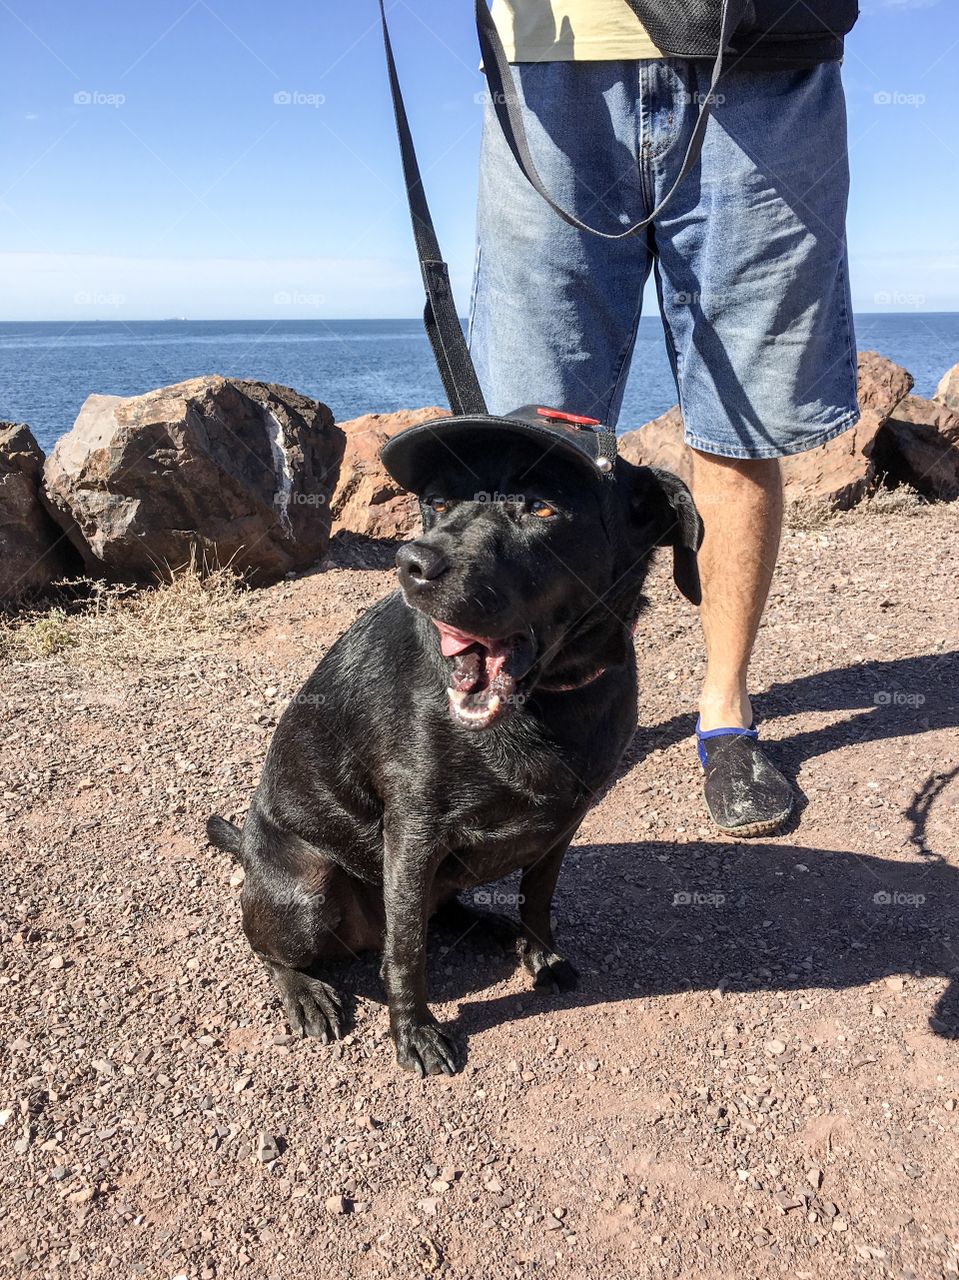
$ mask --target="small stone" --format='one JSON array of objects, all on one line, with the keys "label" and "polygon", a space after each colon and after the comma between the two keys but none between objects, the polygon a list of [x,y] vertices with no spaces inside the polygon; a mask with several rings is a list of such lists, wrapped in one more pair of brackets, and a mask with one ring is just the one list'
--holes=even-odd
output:
[{"label": "small stone", "polygon": [[832,1230],[836,1232],[846,1232],[848,1225],[844,1218],[838,1216],[832,1220]]},{"label": "small stone", "polygon": [[770,1039],[765,1042],[764,1049],[765,1053],[770,1056],[778,1056],[785,1052],[786,1048],[786,1044],[782,1040],[776,1039]]},{"label": "small stone", "polygon": [[430,1184],[430,1189],[437,1194],[442,1194],[446,1192],[450,1189],[450,1182],[443,1179],[434,1179]]},{"label": "small stone", "polygon": [[422,1199],[417,1202],[417,1207],[424,1216],[431,1217],[436,1215],[440,1200],[436,1197]]},{"label": "small stone", "polygon": [[823,1170],[817,1166],[812,1166],[807,1170],[806,1177],[807,1181],[814,1191],[818,1191],[823,1182]]},{"label": "small stone", "polygon": [[796,1209],[801,1208],[805,1206],[805,1199],[800,1196],[792,1196],[786,1192],[781,1192],[776,1194],[774,1198],[776,1203],[783,1213]]},{"label": "small stone", "polygon": [[900,976],[892,976],[885,979],[885,985],[887,989],[893,992],[900,993],[904,990],[905,984],[904,978]]},{"label": "small stone", "polygon": [[598,1071],[601,1063],[595,1059],[589,1059],[585,1064],[587,1072],[594,1073]]},{"label": "small stone", "polygon": [[242,866],[238,866],[233,871],[229,879],[229,885],[235,888],[243,885],[245,878],[245,870]]},{"label": "small stone", "polygon": [[246,1089],[252,1080],[252,1075],[247,1074],[236,1079],[233,1084],[233,1090],[234,1094],[238,1095]]},{"label": "small stone", "polygon": [[552,1208],[551,1212],[554,1218],[561,1221],[566,1215],[567,1211],[565,1207],[558,1206]]},{"label": "small stone", "polygon": [[325,1200],[325,1208],[328,1213],[332,1215],[342,1215],[348,1213],[350,1208],[350,1202],[342,1195],[332,1195]]},{"label": "small stone", "polygon": [[259,1134],[256,1149],[256,1158],[263,1163],[269,1163],[279,1158],[280,1154],[279,1146],[276,1139],[270,1134],[264,1131]]},{"label": "small stone", "polygon": [[65,963],[64,957],[58,954],[51,957],[48,963],[49,970],[63,970]]},{"label": "small stone", "polygon": [[949,1099],[947,1099],[944,1105],[946,1110],[951,1112],[957,1110],[957,1101],[954,1097]]},{"label": "small stone", "polygon": [[871,1013],[873,1017],[880,1018],[884,1018],[887,1016],[885,1008],[877,1002],[874,1002],[871,1007]]}]

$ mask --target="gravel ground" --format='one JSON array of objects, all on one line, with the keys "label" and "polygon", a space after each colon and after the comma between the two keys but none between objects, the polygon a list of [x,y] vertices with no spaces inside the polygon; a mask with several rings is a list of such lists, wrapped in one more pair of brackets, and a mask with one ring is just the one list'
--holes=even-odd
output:
[{"label": "gravel ground", "polygon": [[956,506],[847,517],[788,533],[753,675],[765,735],[807,799],[789,833],[746,845],[718,838],[704,822],[690,721],[702,659],[695,614],[670,588],[667,563],[657,564],[637,642],[643,694],[639,730],[619,778],[587,819],[563,870],[556,908],[562,945],[583,975],[579,992],[535,997],[523,972],[470,937],[431,937],[431,994],[437,1016],[455,1022],[469,1052],[462,1074],[420,1082],[395,1067],[373,956],[347,968],[345,983],[360,994],[355,1030],[335,1048],[290,1039],[276,1000],[240,933],[236,867],[201,836],[207,813],[243,814],[279,713],[333,638],[392,583],[389,571],[341,566],[243,597],[216,626],[161,645],[147,626],[125,650],[73,648],[4,662],[0,800],[2,1033],[0,1274],[91,1277],[571,1277],[957,1276],[959,1252],[959,1013],[947,989],[959,974],[959,747],[957,735]]}]

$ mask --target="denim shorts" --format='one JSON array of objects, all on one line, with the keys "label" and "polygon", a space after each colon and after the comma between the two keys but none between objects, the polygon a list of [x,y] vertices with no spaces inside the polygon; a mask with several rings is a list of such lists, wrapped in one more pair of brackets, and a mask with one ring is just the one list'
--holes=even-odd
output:
[{"label": "denim shorts", "polygon": [[[845,107],[838,63],[802,70],[733,70],[723,76],[699,160],[652,229],[614,243],[572,229],[552,211],[521,175],[488,104],[481,158],[477,255],[470,320],[470,347],[491,413],[504,413],[524,403],[540,402],[616,424],[638,325],[645,282],[652,268],[689,446],[730,458],[775,458],[811,449],[845,430],[857,421],[856,354],[844,235],[848,185]],[[534,160],[555,199],[593,226],[612,232],[647,215],[673,183],[709,79],[709,66],[696,61],[662,60],[527,63],[514,65]]]}]

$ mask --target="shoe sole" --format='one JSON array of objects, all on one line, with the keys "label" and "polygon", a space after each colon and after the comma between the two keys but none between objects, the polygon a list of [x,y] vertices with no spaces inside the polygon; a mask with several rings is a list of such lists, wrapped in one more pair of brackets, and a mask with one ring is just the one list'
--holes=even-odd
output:
[{"label": "shoe sole", "polygon": [[717,823],[710,814],[710,819],[718,830],[725,834],[745,838],[753,838],[776,833],[782,827],[793,812],[793,808],[791,807],[775,818],[760,822],[733,827],[727,827]]}]

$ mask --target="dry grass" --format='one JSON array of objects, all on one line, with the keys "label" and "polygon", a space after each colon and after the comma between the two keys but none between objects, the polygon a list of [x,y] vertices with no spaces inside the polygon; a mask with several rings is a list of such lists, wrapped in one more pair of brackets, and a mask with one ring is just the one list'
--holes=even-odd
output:
[{"label": "dry grass", "polygon": [[62,583],[43,607],[0,616],[0,656],[9,661],[48,660],[55,656],[71,662],[111,660],[161,660],[181,655],[185,649],[198,648],[244,615],[248,595],[241,577],[230,569],[201,566],[196,561],[166,572],[156,586],[139,588],[83,579]]},{"label": "dry grass", "polygon": [[906,485],[902,485],[893,489],[879,488],[864,497],[856,506],[849,510],[837,510],[823,502],[803,498],[788,504],[785,513],[785,523],[788,528],[803,531],[810,531],[835,522],[886,516],[894,514],[914,514],[929,504],[918,492]]}]

